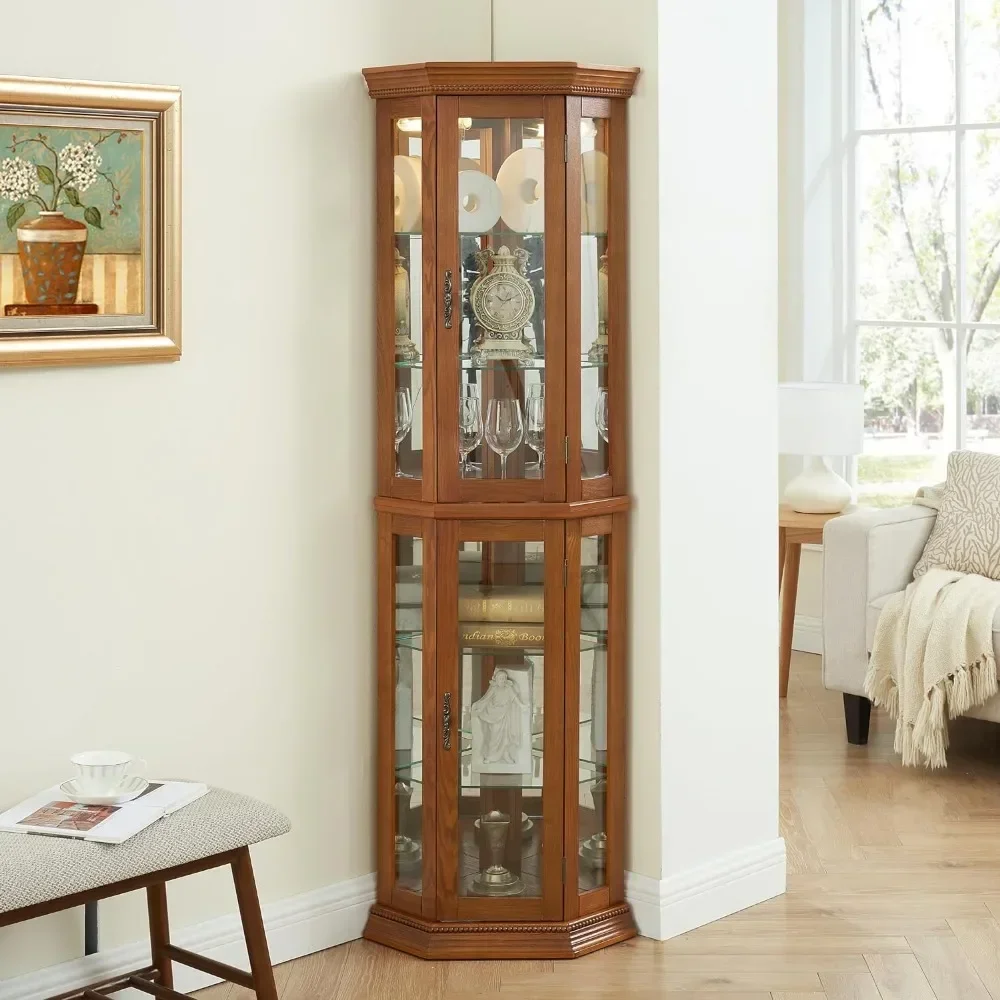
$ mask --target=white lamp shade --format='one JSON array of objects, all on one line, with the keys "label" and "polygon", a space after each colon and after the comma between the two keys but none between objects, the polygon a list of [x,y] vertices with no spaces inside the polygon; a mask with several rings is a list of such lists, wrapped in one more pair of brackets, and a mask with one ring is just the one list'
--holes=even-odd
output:
[{"label": "white lamp shade", "polygon": [[821,456],[847,456],[861,453],[863,445],[863,423],[864,391],[861,385],[844,383],[803,382],[799,383],[778,383],[779,452],[783,454]]}]

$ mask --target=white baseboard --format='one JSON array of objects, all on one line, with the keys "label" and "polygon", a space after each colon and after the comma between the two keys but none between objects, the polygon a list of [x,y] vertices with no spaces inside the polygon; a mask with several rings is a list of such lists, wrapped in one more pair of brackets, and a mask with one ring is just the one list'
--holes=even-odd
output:
[{"label": "white baseboard", "polygon": [[823,623],[821,618],[796,615],[794,621],[792,646],[794,650],[822,655],[823,647]]},{"label": "white baseboard", "polygon": [[[262,907],[272,962],[278,964],[359,938],[375,895],[375,875],[369,874]],[[144,941],[123,946],[14,978],[0,981],[0,996],[5,1000],[40,1000],[139,968],[149,961],[148,943]],[[173,943],[219,961],[249,969],[242,931],[238,916],[234,914],[203,923],[172,934]],[[219,980],[175,963],[175,989],[187,993],[207,986]],[[142,993],[129,990],[115,994],[121,1000],[145,997]]]},{"label": "white baseboard", "polygon": [[779,838],[755,847],[732,853],[705,865],[659,880],[629,872],[626,876],[626,897],[632,905],[640,935],[658,940],[666,940],[783,893],[786,885],[786,858],[784,841]]},{"label": "white baseboard", "polygon": [[[659,881],[627,871],[626,896],[632,906],[641,935],[662,940],[715,920],[785,891],[785,843],[779,839],[757,848],[732,854],[708,865]],[[368,874],[262,907],[272,963],[279,964],[359,938],[375,896],[375,874]],[[149,961],[148,942],[139,941],[0,982],[2,1000],[41,1000],[140,968]],[[239,916],[232,914],[172,933],[173,943],[227,964],[249,968]],[[175,990],[186,993],[209,986],[218,980],[175,963]],[[115,994],[121,1000],[138,1000],[145,995],[129,990]]]}]

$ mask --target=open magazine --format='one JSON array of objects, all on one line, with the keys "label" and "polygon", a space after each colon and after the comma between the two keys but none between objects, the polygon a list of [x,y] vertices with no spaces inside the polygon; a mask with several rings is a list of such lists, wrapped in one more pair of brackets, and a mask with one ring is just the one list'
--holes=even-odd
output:
[{"label": "open magazine", "polygon": [[151,781],[145,791],[135,799],[122,805],[86,805],[69,801],[57,786],[33,796],[0,814],[0,832],[26,833],[67,837],[102,843],[121,844],[159,819],[184,807],[207,793],[208,787],[201,783],[173,781]]}]

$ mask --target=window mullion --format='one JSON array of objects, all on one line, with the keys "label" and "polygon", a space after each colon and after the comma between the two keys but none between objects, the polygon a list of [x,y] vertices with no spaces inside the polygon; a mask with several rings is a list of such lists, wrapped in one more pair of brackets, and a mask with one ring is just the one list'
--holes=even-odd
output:
[{"label": "window mullion", "polygon": [[[964,156],[965,149],[963,129],[957,127],[954,134],[955,150],[956,247],[955,262],[955,299],[956,311],[955,344],[956,384],[956,440],[948,443],[948,447],[964,448],[966,437],[966,367],[965,360],[966,330],[964,325],[966,318],[966,213]],[[965,0],[955,0],[955,106],[956,127],[965,120],[964,80],[964,12]]]},{"label": "window mullion", "polygon": [[[858,154],[857,79],[858,72],[856,23],[857,19],[857,0],[848,0],[846,22],[842,21],[841,43],[843,47],[839,55],[839,68],[846,85],[846,122],[843,130],[848,143],[843,165],[843,212],[842,216],[843,278],[842,300],[844,304],[845,354],[844,379],[849,382],[860,382],[858,361],[859,339],[857,285],[857,238],[858,220],[857,187]],[[858,457],[848,456],[845,471],[849,482],[856,487]]]}]

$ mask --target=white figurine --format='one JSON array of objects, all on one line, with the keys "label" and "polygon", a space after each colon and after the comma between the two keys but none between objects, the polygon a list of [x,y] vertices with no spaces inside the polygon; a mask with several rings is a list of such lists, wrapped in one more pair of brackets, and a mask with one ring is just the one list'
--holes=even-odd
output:
[{"label": "white figurine", "polygon": [[529,723],[530,717],[529,696],[525,686],[528,676],[527,671],[512,672],[499,667],[494,672],[486,692],[472,705],[473,729],[473,770],[490,773],[530,773],[531,744]]}]

